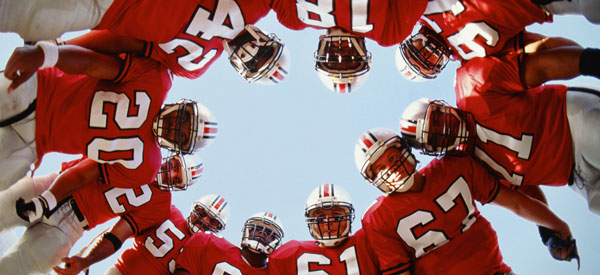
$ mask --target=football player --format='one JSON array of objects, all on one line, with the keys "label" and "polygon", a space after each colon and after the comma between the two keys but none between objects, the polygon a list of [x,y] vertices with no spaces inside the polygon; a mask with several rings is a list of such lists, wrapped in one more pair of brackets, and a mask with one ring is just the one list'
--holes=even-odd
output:
[{"label": "football player", "polygon": [[[548,37],[535,33],[525,31],[518,34],[507,42],[503,50],[490,57],[499,59],[511,63],[519,69],[523,86],[529,88],[538,86],[550,80],[565,79],[570,79],[580,75],[588,75],[600,78],[600,70],[595,66],[600,60],[600,50],[592,48],[583,48],[575,42],[561,37]],[[396,64],[398,69],[407,80],[422,81],[436,78],[445,67],[449,60],[461,59],[456,54],[456,49],[452,47],[438,34],[426,25],[420,25],[419,31],[400,44],[396,52]],[[469,60],[461,60],[465,63]]]},{"label": "football player", "polygon": [[[119,249],[122,243],[129,236],[142,234],[145,229],[162,222],[168,218],[171,201],[171,193],[165,190],[161,190],[158,184],[159,179],[155,179],[152,183],[133,188],[116,188],[98,181],[88,184],[68,198],[59,202],[54,211],[43,216],[40,222],[30,225],[25,231],[17,243],[5,254],[0,259],[0,270],[7,274],[48,273],[52,267],[59,264],[61,259],[67,256],[72,245],[88,230],[115,217],[120,217],[113,227],[101,236],[96,249],[107,250],[113,252]],[[202,166],[186,155],[187,163],[171,166],[171,173],[158,175],[163,182],[171,182],[181,185],[185,184],[189,185],[194,183],[193,175],[196,168]],[[36,178],[25,177],[17,184],[22,185],[17,189],[26,190],[30,193],[47,187],[53,180],[49,177],[36,180]],[[85,160],[85,157],[62,165],[63,172],[57,177],[76,177],[77,164]],[[1,212],[14,212],[14,205],[12,209],[5,209]],[[2,219],[3,225],[8,220]],[[7,199],[15,201],[14,197]],[[168,159],[163,164],[167,165]]]},{"label": "football player", "polygon": [[401,0],[344,1],[340,0],[328,1],[318,1],[302,0],[296,1],[278,0],[273,2],[272,8],[277,14],[278,21],[289,29],[300,30],[308,27],[328,30],[325,35],[320,36],[318,46],[314,56],[316,70],[320,79],[326,87],[335,92],[345,94],[349,93],[359,88],[367,78],[370,67],[371,54],[366,49],[364,37],[372,39],[383,46],[390,46],[399,43],[409,35],[415,23],[422,14],[427,4],[426,0],[411,1]]},{"label": "football player", "polygon": [[[169,218],[146,230],[141,234],[135,236],[133,247],[126,250],[122,253],[116,264],[106,271],[104,275],[149,274],[171,274],[174,270],[177,258],[184,244],[193,234],[201,232],[210,232],[217,233],[224,230],[230,215],[230,208],[228,202],[221,195],[211,194],[203,197],[194,203],[187,219],[183,217],[181,213],[175,206],[171,205]],[[55,272],[62,275],[77,274],[81,271],[113,254],[112,250],[102,250],[103,245],[99,243],[89,251],[85,257],[74,256],[62,259],[66,268],[54,267]],[[110,241],[103,238],[104,243]]]},{"label": "football player", "polygon": [[174,274],[180,275],[201,274],[269,274],[267,267],[267,261],[268,257],[281,243],[284,233],[282,225],[278,217],[272,213],[266,212],[259,212],[249,217],[244,223],[242,239],[241,245],[241,249],[231,243],[222,237],[210,232],[206,232],[193,235],[184,246],[182,251],[177,260],[177,264]]},{"label": "football player", "polygon": [[[600,160],[598,156],[597,134],[599,129],[600,101],[598,89],[570,87],[559,85],[545,85],[538,88],[519,91],[500,89],[499,84],[487,91],[480,90],[475,86],[464,86],[458,87],[457,93],[467,97],[461,97],[458,102],[463,110],[457,109],[437,101],[422,99],[409,105],[402,116],[401,125],[403,136],[413,140],[413,144],[427,152],[439,155],[450,154],[473,154],[502,176],[513,187],[545,202],[545,197],[539,188],[540,185],[562,186],[567,184],[587,200],[590,211],[600,216],[600,187],[597,182],[600,175]],[[504,121],[512,121],[508,126]]]},{"label": "football player", "polygon": [[[76,45],[106,53],[114,53],[129,52],[137,55],[151,58],[164,64],[176,75],[191,79],[199,78],[222,53],[224,48],[234,68],[243,78],[252,83],[269,84],[280,83],[287,75],[291,63],[290,54],[284,43],[274,34],[268,34],[254,25],[236,26],[235,32],[212,37],[208,40],[201,36],[192,36],[183,32],[170,42],[162,43],[149,42],[131,37],[121,36],[106,30],[94,30],[64,42],[59,41],[54,43]],[[231,2],[228,7],[232,9],[233,14],[244,13],[239,9],[250,7],[242,1],[243,6],[238,7],[236,2]],[[210,26],[210,21],[202,21],[203,25],[198,27]],[[251,18],[243,17],[235,20],[242,20]],[[216,8],[224,9],[220,5]]]},{"label": "football player", "polygon": [[[124,59],[95,52],[76,46],[57,46],[41,41],[36,47],[27,46],[16,49],[8,62],[5,73],[13,78],[12,83],[0,76],[0,87],[2,102],[11,107],[1,110],[0,147],[0,166],[8,169],[0,178],[0,189],[6,188],[25,175],[31,164],[40,162],[45,153],[54,152],[84,155],[100,164],[89,166],[89,173],[99,175],[109,184],[116,187],[132,187],[150,183],[159,169],[161,161],[160,147],[185,154],[196,152],[211,143],[217,132],[217,124],[211,112],[203,105],[191,100],[185,100],[161,106],[171,85],[171,76],[165,67],[154,61],[126,55]],[[57,200],[50,197],[45,197],[50,210]],[[7,93],[7,88],[16,90]]]},{"label": "football player", "polygon": [[316,273],[345,275],[354,274],[379,274],[377,260],[367,242],[364,230],[360,229],[352,236],[351,224],[354,218],[355,213],[351,197],[341,186],[332,184],[323,184],[312,191],[308,197],[305,208],[305,216],[309,231],[314,240],[306,241],[299,241],[293,240],[284,244],[269,257],[269,269],[272,274],[296,274],[300,275]]},{"label": "football player", "polygon": [[365,213],[362,221],[368,240],[379,260],[380,271],[384,274],[507,274],[511,269],[503,261],[498,245],[496,234],[487,220],[478,211],[475,201],[485,204],[492,203],[505,207],[520,216],[538,224],[559,232],[562,239],[572,240],[571,232],[567,224],[559,218],[544,204],[539,201],[504,186],[482,165],[472,157],[456,157],[450,156],[433,160],[424,168],[417,171],[417,162],[405,140],[389,129],[377,128],[368,131],[360,136],[355,148],[355,159],[356,165],[362,176],[386,195],[378,198]]}]

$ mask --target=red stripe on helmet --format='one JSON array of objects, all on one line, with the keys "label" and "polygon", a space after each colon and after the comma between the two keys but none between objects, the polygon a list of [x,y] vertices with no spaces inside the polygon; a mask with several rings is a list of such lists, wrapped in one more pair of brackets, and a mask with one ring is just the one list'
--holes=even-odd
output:
[{"label": "red stripe on helmet", "polygon": [[218,132],[218,128],[216,127],[204,127],[204,133],[216,133]]},{"label": "red stripe on helmet", "polygon": [[284,75],[277,70],[273,73],[273,77],[278,78],[276,79],[283,80],[285,77],[285,75]]},{"label": "red stripe on helmet", "polygon": [[324,184],[323,189],[323,197],[329,197],[331,196],[330,191],[331,193],[330,186],[329,184]]},{"label": "red stripe on helmet", "polygon": [[368,148],[370,148],[373,144],[374,143],[370,140],[363,134],[361,137],[361,140],[364,145]]},{"label": "red stripe on helmet", "polygon": [[198,168],[191,171],[192,177],[194,177],[203,173],[204,168],[205,167],[202,166],[198,167]]},{"label": "red stripe on helmet", "polygon": [[411,133],[416,133],[416,126],[411,126],[413,125],[409,126],[401,127],[401,131],[403,131]]},{"label": "red stripe on helmet", "polygon": [[220,209],[223,204],[225,203],[225,200],[222,196],[217,202],[214,207],[216,208],[214,209]]},{"label": "red stripe on helmet", "polygon": [[339,83],[338,85],[338,89],[339,93],[342,93],[343,94],[347,92],[346,88],[347,88],[345,83]]}]

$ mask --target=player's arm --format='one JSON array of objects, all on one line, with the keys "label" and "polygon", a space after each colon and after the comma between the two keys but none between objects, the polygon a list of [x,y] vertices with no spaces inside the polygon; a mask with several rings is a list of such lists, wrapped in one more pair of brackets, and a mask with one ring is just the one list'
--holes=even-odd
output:
[{"label": "player's arm", "polygon": [[41,219],[43,213],[48,213],[57,206],[57,203],[65,199],[88,184],[94,183],[98,180],[100,173],[97,162],[89,159],[85,159],[77,164],[61,173],[52,183],[49,188],[40,195],[33,198],[29,201],[25,201],[23,197],[17,200],[16,207],[17,214],[26,221],[33,222]]},{"label": "player's arm", "polygon": [[116,54],[125,52],[134,54],[140,56],[145,56],[146,50],[150,43],[148,42],[130,37],[116,35],[106,30],[91,30],[91,31],[77,37],[65,41],[65,44],[71,45],[75,45],[90,49],[98,52],[110,54]]},{"label": "player's arm", "polygon": [[492,203],[506,208],[523,218],[535,223],[540,226],[543,226],[556,231],[560,233],[563,239],[567,239],[572,235],[568,224],[562,220],[549,209],[547,205],[538,200],[520,192],[513,190],[502,185],[500,185],[500,189],[495,199]]},{"label": "player's arm", "polygon": [[98,237],[85,257],[74,256],[61,259],[65,266],[64,268],[57,266],[53,268],[55,272],[62,275],[71,274],[77,274],[86,268],[93,264],[103,260],[118,251],[125,240],[130,237],[133,236],[134,232],[130,225],[125,219],[121,218],[111,229]]},{"label": "player's arm", "polygon": [[[599,56],[598,49],[584,49],[576,42],[566,38],[560,37],[548,37],[538,34],[529,32],[525,34],[526,44],[524,48],[526,55],[521,66],[521,70],[522,82],[529,88],[536,87],[548,81],[564,79],[571,79],[580,75],[592,75],[600,78],[599,69],[595,69]],[[594,64],[591,72],[587,62]]]},{"label": "player's arm", "polygon": [[117,56],[103,54],[92,50],[77,46],[69,45],[59,46],[46,42],[41,42],[34,46],[27,45],[15,49],[8,61],[4,73],[5,77],[12,80],[9,91],[14,89],[27,80],[40,68],[54,66],[67,73],[74,74],[82,74],[97,78],[110,80],[118,76],[124,61]]}]

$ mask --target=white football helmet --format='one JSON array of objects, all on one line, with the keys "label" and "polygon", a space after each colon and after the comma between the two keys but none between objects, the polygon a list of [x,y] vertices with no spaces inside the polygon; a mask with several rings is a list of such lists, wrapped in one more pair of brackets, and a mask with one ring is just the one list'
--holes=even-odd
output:
[{"label": "white football helmet", "polygon": [[229,42],[223,39],[223,45],[228,54],[228,58],[231,64],[240,75],[250,83],[254,82],[269,85],[279,83],[284,80],[288,73],[291,65],[291,60],[289,51],[281,40],[273,33],[267,34],[254,25],[246,25],[245,30]]},{"label": "white football helmet", "polygon": [[217,134],[218,130],[218,124],[211,111],[205,106],[196,101],[187,99],[183,99],[173,104],[165,104],[162,108],[158,116],[154,119],[153,126],[153,133],[158,137],[159,145],[164,148],[178,153],[187,154],[191,154],[207,146],[213,141]]},{"label": "white football helmet", "polygon": [[217,233],[225,229],[230,216],[230,208],[227,200],[221,196],[216,194],[210,194],[202,197],[193,204],[190,214],[187,219],[188,227],[194,234],[202,231],[209,231]]},{"label": "white football helmet", "polygon": [[156,180],[159,188],[163,190],[182,191],[187,189],[191,185],[195,183],[201,176],[204,170],[204,166],[201,158],[197,155],[184,155],[174,154],[171,156],[164,158],[160,169],[156,176]]},{"label": "white football helmet", "polygon": [[402,42],[396,50],[395,59],[397,68],[402,76],[407,79],[413,81],[420,82],[436,78],[445,67],[450,58],[451,50],[441,37],[432,30],[427,27],[422,25],[418,32]]},{"label": "white football helmet", "polygon": [[366,48],[364,38],[350,34],[338,28],[329,29],[328,34],[320,36],[319,41],[318,48],[314,55],[315,67],[320,80],[331,90],[337,93],[346,94],[358,89],[367,79],[370,68],[371,54]]},{"label": "white football helmet", "polygon": [[402,136],[408,140],[412,147],[421,149],[423,154],[438,156],[450,155],[459,156],[464,156],[470,154],[474,148],[476,136],[474,119],[471,113],[449,106],[446,102],[439,100],[430,101],[428,98],[421,98],[408,106],[403,113],[400,121],[400,125]]},{"label": "white football helmet", "polygon": [[[417,161],[406,141],[399,136],[392,130],[383,128],[374,128],[366,132],[360,136],[355,146],[355,163],[357,168],[363,177],[381,191],[387,194],[394,192],[403,192],[408,190],[413,186],[416,169]],[[382,155],[390,148],[397,150],[401,156],[390,160],[390,163],[385,170],[375,171],[372,169],[372,165],[379,160]],[[382,159],[382,161],[388,161],[387,159]]]},{"label": "white football helmet", "polygon": [[271,212],[259,212],[249,217],[244,224],[242,232],[243,234],[241,244],[242,248],[247,248],[256,253],[269,255],[281,244],[284,234],[283,226],[279,218]]},{"label": "white football helmet", "polygon": [[[305,209],[305,216],[308,227],[312,237],[324,246],[335,246],[348,237],[351,232],[351,225],[355,215],[353,204],[351,197],[342,187],[332,184],[323,184],[312,191],[307,199]],[[316,210],[330,210],[335,207],[342,208],[345,213],[333,216],[326,216]]]}]

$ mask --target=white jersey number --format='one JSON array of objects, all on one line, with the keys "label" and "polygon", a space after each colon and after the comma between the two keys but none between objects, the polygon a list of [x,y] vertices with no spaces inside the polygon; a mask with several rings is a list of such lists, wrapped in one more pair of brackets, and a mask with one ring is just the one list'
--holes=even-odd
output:
[{"label": "white jersey number", "polygon": [[[435,230],[429,230],[420,236],[415,236],[413,232],[413,228],[425,226],[436,219],[431,211],[418,210],[412,214],[403,218],[398,222],[397,231],[398,235],[410,246],[415,250],[415,255],[418,258],[449,241],[443,231]],[[474,223],[476,218],[471,216],[475,210],[468,184],[462,177],[459,177],[449,188],[445,193],[440,196],[435,200],[438,206],[446,214],[456,206],[455,200],[460,197],[466,207],[467,214],[462,223],[463,225],[462,232],[466,231]]]},{"label": "white jersey number", "polygon": [[[177,239],[182,240],[187,236],[178,229],[172,221],[167,219],[156,229],[155,233],[158,240],[163,243],[158,247],[155,246],[156,241],[151,237],[153,236],[148,236],[145,241],[145,246],[152,255],[157,258],[162,258],[170,252],[174,247],[174,242],[171,236],[166,232],[171,232],[171,235],[175,236]],[[169,262],[169,266],[170,272],[174,272],[175,263],[175,259],[171,258]],[[171,271],[171,265],[174,268]]]},{"label": "white jersey number", "polygon": [[[217,0],[216,7],[214,13],[199,6],[187,27],[185,33],[202,39],[208,41],[214,38],[232,39],[244,29],[245,23],[241,9],[234,0]],[[178,46],[186,50],[187,54],[178,58],[178,64],[187,71],[193,71],[201,69],[213,59],[216,57],[217,49],[212,49],[205,53],[205,48],[193,41],[179,38],[177,38],[158,46],[168,54],[173,54]]]},{"label": "white jersey number", "polygon": [[[107,129],[109,119],[104,110],[105,104],[111,104],[115,105],[114,112],[114,122],[119,129],[128,130],[139,129],[147,119],[151,101],[149,95],[144,91],[137,91],[135,94],[135,107],[137,107],[137,114],[131,116],[129,115],[131,108],[130,103],[132,102],[126,94],[107,91],[96,91],[93,97],[90,110],[89,128],[98,129]],[[133,137],[109,139],[97,137],[89,142],[87,146],[87,156],[91,159],[95,160],[101,163],[119,163],[129,169],[136,169],[143,161],[144,143],[139,137]],[[122,153],[129,152],[130,157],[124,158],[109,158],[112,152]]]},{"label": "white jersey number", "polygon": [[[297,0],[296,3],[298,17],[304,24],[325,28],[329,28],[337,26],[337,18],[333,15],[334,7],[333,0]],[[373,25],[368,23],[369,0],[350,0],[351,10],[351,21],[352,31],[361,33],[365,33],[373,30]]]},{"label": "white jersey number", "polygon": [[[471,22],[466,24],[462,29],[455,33],[447,36],[447,40],[464,60],[468,60],[477,57],[482,57],[487,56],[486,48],[479,44],[475,40],[478,36],[484,39],[487,46],[492,47],[496,46],[499,40],[499,33],[485,22]],[[458,16],[465,11],[464,5],[458,0],[430,0],[423,16],[423,19],[438,33],[442,31],[438,24],[429,18],[426,15],[450,12],[455,16]],[[465,52],[464,47],[469,50]]]},{"label": "white jersey number", "polygon": [[[530,156],[532,147],[533,139],[533,135],[522,134],[520,139],[515,138],[507,134],[502,134],[494,131],[479,124],[476,124],[476,131],[479,140],[484,143],[492,142],[496,144],[500,145],[513,152],[515,152],[518,159],[528,160]],[[475,156],[486,163],[491,168],[502,175],[506,180],[517,186],[521,186],[524,176],[510,171],[501,165],[479,147],[475,147]]]},{"label": "white jersey number", "polygon": [[216,264],[211,275],[242,275],[242,274],[241,270],[240,270],[234,266],[226,262],[221,262]]},{"label": "white jersey number", "polygon": [[[327,265],[331,265],[331,260],[325,256],[320,254],[309,253],[305,253],[297,258],[297,265],[298,275],[328,275],[330,274],[322,270],[317,270],[313,271],[309,270],[310,263],[316,263],[320,266]],[[339,258],[339,262],[344,264],[346,268],[346,275],[360,275],[360,270],[356,254],[355,245],[347,248],[340,254]]]},{"label": "white jersey number", "polygon": [[[125,200],[129,206],[138,207],[150,201],[152,197],[152,191],[149,185],[146,184],[139,187],[137,191],[131,188],[113,188],[104,192],[104,195],[113,213],[118,214],[126,212],[128,210],[123,203],[119,201],[119,198],[125,197]],[[137,192],[140,195],[136,195]]]}]

